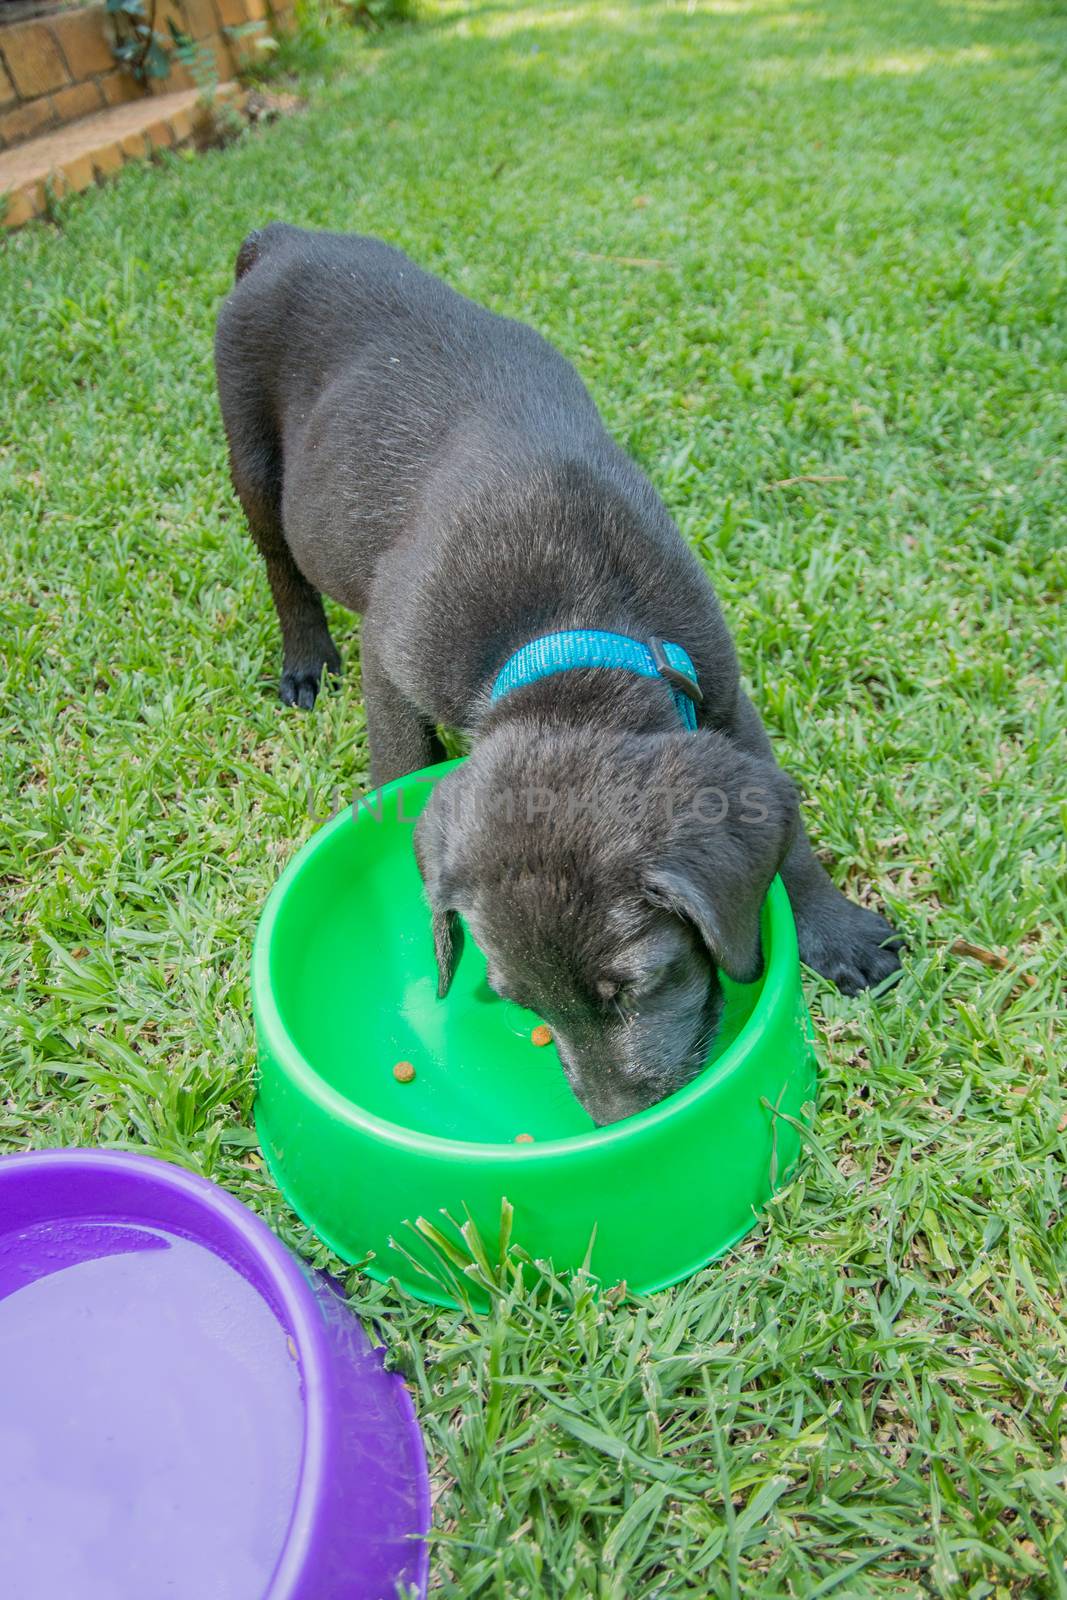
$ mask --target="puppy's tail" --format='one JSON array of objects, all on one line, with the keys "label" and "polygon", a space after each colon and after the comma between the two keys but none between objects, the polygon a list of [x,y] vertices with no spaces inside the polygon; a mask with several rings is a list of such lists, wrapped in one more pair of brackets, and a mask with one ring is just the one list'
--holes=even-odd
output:
[{"label": "puppy's tail", "polygon": [[240,247],[237,255],[235,267],[235,283],[240,281],[256,263],[260,255],[263,238],[263,230],[254,230],[245,238]]},{"label": "puppy's tail", "polygon": [[259,262],[267,255],[287,246],[292,247],[306,237],[303,230],[280,221],[272,221],[250,233],[241,244],[235,263],[235,283],[239,281]]}]

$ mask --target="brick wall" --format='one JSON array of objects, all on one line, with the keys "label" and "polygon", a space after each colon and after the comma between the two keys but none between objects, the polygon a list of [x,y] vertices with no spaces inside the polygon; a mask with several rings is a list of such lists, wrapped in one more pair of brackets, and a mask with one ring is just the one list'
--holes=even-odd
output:
[{"label": "brick wall", "polygon": [[[112,53],[113,26],[102,4],[0,26],[0,149],[13,147],[38,135],[113,105],[144,98],[146,93],[163,93],[196,86],[184,66],[174,59],[168,78],[153,80],[147,92],[128,71],[117,66]],[[288,33],[294,27],[293,0],[158,0],[155,28],[168,40],[167,19],[211,51],[220,83],[229,80],[255,50],[256,32]]]}]

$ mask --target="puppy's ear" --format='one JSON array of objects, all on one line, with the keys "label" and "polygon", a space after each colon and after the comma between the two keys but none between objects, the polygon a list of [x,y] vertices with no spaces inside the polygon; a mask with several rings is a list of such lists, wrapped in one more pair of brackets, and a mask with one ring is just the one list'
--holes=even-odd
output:
[{"label": "puppy's ear", "polygon": [[416,823],[414,841],[416,859],[430,905],[434,949],[438,975],[437,997],[443,998],[451,986],[463,947],[464,933],[455,904],[457,876],[455,841],[450,838],[451,786],[456,787],[458,773],[439,782]]},{"label": "puppy's ear", "polygon": [[646,896],[650,902],[685,919],[696,928],[715,963],[735,982],[755,982],[763,971],[759,915],[767,892],[790,846],[799,814],[792,782],[774,765],[749,756],[718,734],[704,733],[687,737],[706,746],[699,754],[700,780],[689,793],[676,793],[666,836],[644,878]]},{"label": "puppy's ear", "polygon": [[440,909],[432,908],[432,930],[438,975],[437,998],[444,998],[452,983],[464,943],[464,929],[457,912],[451,908]]}]

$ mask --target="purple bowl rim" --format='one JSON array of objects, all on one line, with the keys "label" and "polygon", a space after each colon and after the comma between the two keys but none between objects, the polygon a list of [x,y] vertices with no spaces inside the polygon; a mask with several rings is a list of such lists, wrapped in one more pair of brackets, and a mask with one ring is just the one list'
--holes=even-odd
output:
[{"label": "purple bowl rim", "polygon": [[[255,1212],[210,1180],[167,1160],[135,1151],[58,1147],[0,1155],[0,1179],[17,1169],[32,1176],[60,1163],[69,1169],[87,1168],[137,1174],[151,1186],[181,1193],[219,1218],[244,1243],[275,1289],[299,1355],[303,1390],[304,1432],[298,1485],[284,1543],[263,1600],[284,1600],[295,1592],[313,1549],[317,1508],[325,1503],[328,1486],[327,1439],[327,1399],[332,1351],[316,1296],[296,1257]],[[429,1529],[430,1494],[424,1444],[408,1389],[402,1386],[406,1431],[421,1463],[419,1504],[420,1518]],[[419,1556],[417,1582],[422,1589],[428,1577],[429,1547],[423,1537]]]}]

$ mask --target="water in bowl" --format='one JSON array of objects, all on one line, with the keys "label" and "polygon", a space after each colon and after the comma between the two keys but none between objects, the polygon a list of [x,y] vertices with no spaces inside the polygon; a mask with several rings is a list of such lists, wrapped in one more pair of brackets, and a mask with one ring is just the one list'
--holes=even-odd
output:
[{"label": "water in bowl", "polygon": [[79,1218],[0,1237],[0,1562],[5,1592],[22,1600],[140,1600],[163,1594],[194,1600],[262,1600],[286,1537],[301,1463],[304,1419],[299,1372],[284,1330],[258,1292],[222,1260],[197,1243],[153,1228]]}]

